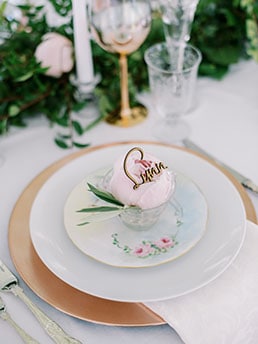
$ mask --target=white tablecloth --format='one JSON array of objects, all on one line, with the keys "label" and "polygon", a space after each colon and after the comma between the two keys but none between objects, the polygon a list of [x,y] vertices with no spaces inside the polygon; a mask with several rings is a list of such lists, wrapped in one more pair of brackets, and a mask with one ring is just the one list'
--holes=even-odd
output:
[{"label": "white tablecloth", "polygon": [[[191,139],[218,158],[224,161],[258,183],[258,93],[257,89],[258,81],[258,65],[252,61],[246,61],[233,66],[229,74],[221,81],[217,81],[206,78],[198,79],[199,104],[195,111],[186,116],[186,120],[192,127]],[[4,137],[0,137],[0,154],[5,157],[5,163],[0,167],[1,185],[0,191],[1,202],[0,231],[1,235],[0,246],[0,258],[15,272],[8,248],[8,224],[13,207],[19,196],[30,181],[40,172],[52,163],[70,153],[72,150],[63,150],[57,147],[53,141],[55,134],[43,117],[29,121],[29,126],[25,129],[13,130]],[[168,325],[153,327],[137,327],[130,328],[99,325],[80,320],[66,315],[44,302],[36,295],[21,281],[22,286],[29,297],[68,332],[85,343],[120,343],[143,343],[154,344],[183,343],[177,335]],[[148,95],[142,95],[142,99],[150,106],[150,113],[148,119],[143,123],[137,126],[129,128],[119,128],[102,123],[83,136],[82,141],[95,145],[108,142],[134,139],[139,140],[157,140],[151,133],[157,119],[150,103]],[[17,322],[41,343],[47,344],[52,342],[41,328],[28,309],[17,299],[13,295],[1,294],[7,305],[9,311]],[[8,344],[18,344],[23,342],[6,322],[0,321],[1,342]],[[248,192],[258,215],[258,196]],[[81,116],[88,116],[87,108]]]}]

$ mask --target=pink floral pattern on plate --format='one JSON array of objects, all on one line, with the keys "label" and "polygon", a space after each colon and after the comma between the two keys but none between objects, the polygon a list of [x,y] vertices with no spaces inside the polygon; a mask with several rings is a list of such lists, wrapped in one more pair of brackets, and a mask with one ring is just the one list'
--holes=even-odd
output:
[{"label": "pink floral pattern on plate", "polygon": [[155,241],[145,240],[143,240],[138,244],[134,247],[131,247],[127,245],[121,245],[119,241],[118,234],[119,233],[116,233],[112,234],[113,241],[113,245],[114,245],[120,249],[125,253],[134,256],[138,258],[146,258],[156,256],[167,252],[175,247],[178,243],[176,240],[175,236],[166,236],[162,237]]}]

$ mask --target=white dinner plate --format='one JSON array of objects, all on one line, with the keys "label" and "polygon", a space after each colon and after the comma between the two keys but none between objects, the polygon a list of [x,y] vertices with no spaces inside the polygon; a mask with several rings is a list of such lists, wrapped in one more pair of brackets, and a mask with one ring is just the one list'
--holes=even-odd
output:
[{"label": "white dinner plate", "polygon": [[[246,217],[244,207],[238,192],[226,176],[206,161],[188,152],[168,146],[153,143],[140,145],[145,151],[149,152],[164,161],[173,169],[179,171],[198,185],[206,200],[209,211],[206,233],[194,248],[180,258],[162,265],[138,269],[131,268],[123,269],[107,265],[97,261],[85,255],[72,243],[67,234],[63,222],[63,213],[66,199],[76,185],[88,175],[106,166],[133,147],[132,143],[121,143],[113,146],[102,147],[86,154],[76,159],[56,172],[43,186],[36,197],[31,210],[30,223],[31,238],[36,251],[43,262],[55,275],[70,285],[89,294],[115,301],[142,302],[166,299],[189,293],[207,284],[223,273],[236,257],[242,245],[245,235]],[[141,143],[135,143],[138,147]]]},{"label": "white dinner plate", "polygon": [[205,233],[207,220],[208,210],[206,201],[198,186],[179,172],[174,171],[176,176],[176,187],[172,198],[156,223],[150,228],[141,231],[127,228],[121,221],[118,216],[104,221],[95,222],[80,226],[78,225],[88,220],[86,215],[77,211],[81,209],[91,207],[93,202],[100,202],[88,189],[87,182],[95,186],[102,182],[104,177],[110,169],[110,167],[100,171],[96,171],[92,176],[88,176],[73,189],[65,204],[64,213],[64,222],[68,235],[72,241],[82,252],[99,261],[113,266],[122,267],[132,267],[137,268],[154,266],[171,261],[181,256],[186,253],[195,246]]}]

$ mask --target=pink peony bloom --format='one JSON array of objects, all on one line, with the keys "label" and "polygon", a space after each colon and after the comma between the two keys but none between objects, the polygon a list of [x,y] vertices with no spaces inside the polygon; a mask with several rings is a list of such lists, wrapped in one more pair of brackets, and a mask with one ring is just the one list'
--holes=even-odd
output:
[{"label": "pink peony bloom", "polygon": [[44,35],[41,42],[36,49],[35,56],[38,62],[40,62],[42,67],[50,67],[45,73],[46,75],[58,78],[64,73],[70,72],[72,69],[74,64],[73,55],[73,49],[72,42],[67,38],[55,32],[51,32]]},{"label": "pink peony bloom", "polygon": [[157,207],[166,202],[171,196],[175,190],[176,180],[176,175],[168,170],[170,169],[161,169],[159,174],[153,174],[153,182],[148,182],[144,183],[141,176],[148,172],[146,171],[151,168],[156,169],[155,164],[159,164],[160,160],[148,153],[144,153],[144,158],[140,159],[140,153],[136,150],[131,153],[127,158],[126,165],[127,170],[134,181],[140,185],[137,189],[133,189],[134,183],[126,174],[124,168],[124,156],[122,156],[115,162],[112,175],[109,186],[110,190],[114,197],[121,201],[124,205],[133,205],[143,209],[149,209]]}]

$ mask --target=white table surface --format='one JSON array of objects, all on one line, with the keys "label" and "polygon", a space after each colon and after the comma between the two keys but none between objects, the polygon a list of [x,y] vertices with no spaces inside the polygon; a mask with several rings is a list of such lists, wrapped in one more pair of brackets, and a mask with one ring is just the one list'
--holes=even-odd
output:
[{"label": "white table surface", "polygon": [[[229,74],[221,81],[217,81],[202,77],[198,81],[199,104],[195,111],[185,117],[192,129],[191,139],[218,158],[252,179],[258,184],[258,65],[253,61],[244,61],[232,67]],[[0,257],[14,272],[15,270],[9,253],[7,236],[9,220],[14,206],[19,196],[30,181],[44,169],[54,162],[76,150],[63,150],[56,146],[53,140],[55,135],[45,118],[38,118],[28,121],[28,127],[24,129],[12,130],[4,137],[0,137],[0,153],[5,159],[4,165],[0,167],[1,185],[0,189],[1,201],[0,231],[1,235],[0,246]],[[43,310],[69,333],[83,342],[88,344],[97,343],[109,344],[122,343],[175,344],[183,342],[168,325],[149,327],[117,327],[100,325],[80,320],[66,315],[44,302],[27,287],[21,279],[21,285],[29,297]],[[103,122],[82,137],[82,142],[89,142],[91,146],[109,142],[128,140],[156,140],[152,133],[156,118],[152,106],[148,103],[149,95],[143,95],[142,99],[149,105],[150,111],[148,119],[143,123],[137,126],[129,128],[120,128],[111,126]],[[24,304],[12,295],[6,294],[1,294],[9,311],[17,322],[41,343],[47,344],[52,342]],[[0,319],[0,342],[7,344],[23,343],[14,330],[5,322]],[[258,215],[258,196],[248,192]],[[81,116],[87,116],[87,108]]]}]

